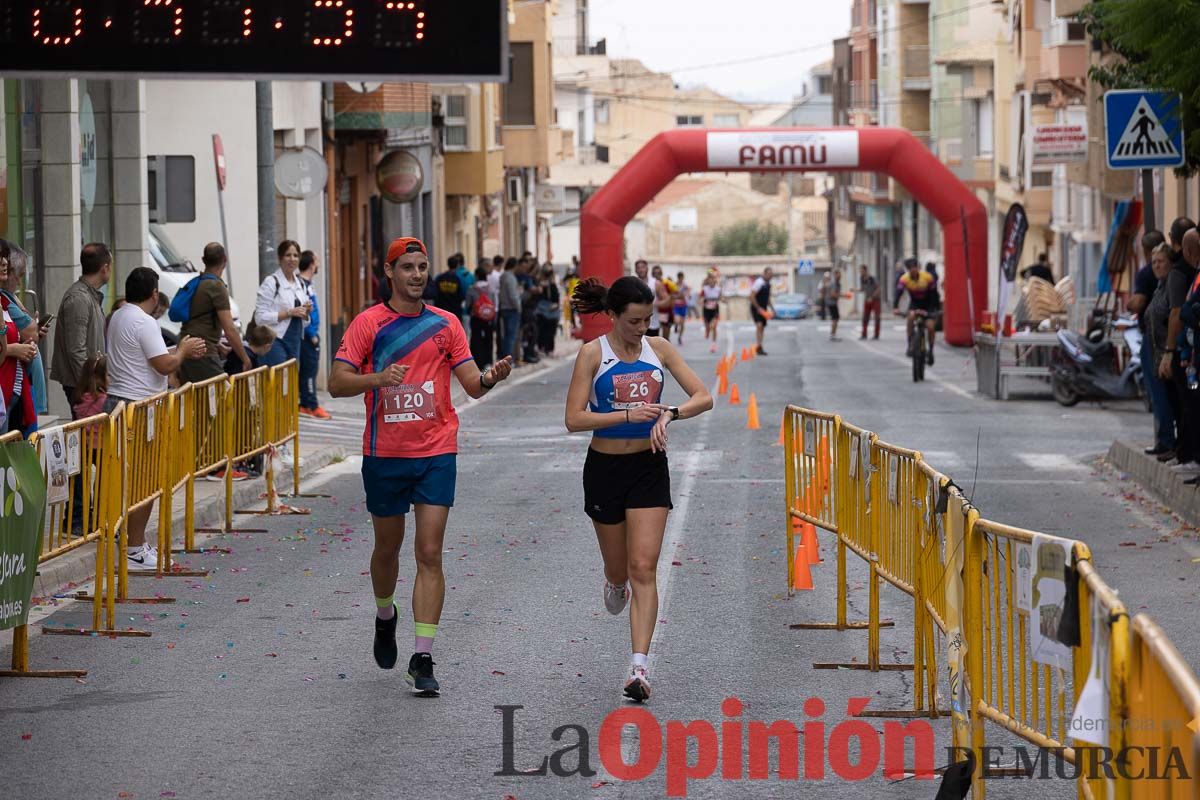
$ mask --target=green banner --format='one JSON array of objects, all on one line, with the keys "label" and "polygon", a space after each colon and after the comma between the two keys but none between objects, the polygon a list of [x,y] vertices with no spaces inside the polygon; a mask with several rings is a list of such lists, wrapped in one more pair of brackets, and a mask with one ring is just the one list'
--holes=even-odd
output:
[{"label": "green banner", "polygon": [[0,444],[0,631],[26,624],[38,564],[46,500],[47,484],[36,450],[25,442]]}]

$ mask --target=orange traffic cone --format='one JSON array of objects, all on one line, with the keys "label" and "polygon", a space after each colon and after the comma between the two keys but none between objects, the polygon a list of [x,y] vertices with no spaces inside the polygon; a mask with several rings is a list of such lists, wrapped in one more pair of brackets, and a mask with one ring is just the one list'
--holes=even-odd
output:
[{"label": "orange traffic cone", "polygon": [[729,389],[728,375],[727,372],[724,371],[719,374],[718,389],[718,396],[724,396]]},{"label": "orange traffic cone", "polygon": [[745,362],[750,360],[750,356],[748,348],[743,348],[741,352],[741,361]]},{"label": "orange traffic cone", "polygon": [[760,430],[760,425],[758,407],[755,393],[751,393],[749,397],[747,430]]},{"label": "orange traffic cone", "polygon": [[798,543],[793,564],[792,589],[803,591],[809,591],[814,589],[809,560],[803,540]]},{"label": "orange traffic cone", "polygon": [[785,443],[786,421],[786,413],[782,419],[781,417],[781,424],[778,439],[776,443],[777,446],[783,446]]},{"label": "orange traffic cone", "polygon": [[796,540],[804,549],[810,565],[823,563],[820,557],[818,540],[815,527],[810,523],[801,519],[793,518],[793,528]]},{"label": "orange traffic cone", "polygon": [[729,401],[731,405],[739,405],[741,402],[737,383],[733,383],[730,388]]},{"label": "orange traffic cone", "polygon": [[823,563],[819,551],[819,541],[816,532],[815,526],[808,522],[804,522],[801,540],[803,543],[809,559],[809,563],[813,565]]}]

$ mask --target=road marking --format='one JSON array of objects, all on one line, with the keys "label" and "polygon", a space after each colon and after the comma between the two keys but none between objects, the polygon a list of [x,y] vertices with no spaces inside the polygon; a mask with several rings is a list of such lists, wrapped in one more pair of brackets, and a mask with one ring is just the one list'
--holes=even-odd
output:
[{"label": "road marking", "polygon": [[1091,468],[1067,456],[1057,453],[1016,453],[1017,458],[1026,465],[1034,469],[1053,471],[1090,471]]}]

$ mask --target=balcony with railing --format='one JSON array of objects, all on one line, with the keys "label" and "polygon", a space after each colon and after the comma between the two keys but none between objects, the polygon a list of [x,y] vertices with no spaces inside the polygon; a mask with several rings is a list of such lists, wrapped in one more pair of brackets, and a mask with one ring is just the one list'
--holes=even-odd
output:
[{"label": "balcony with railing", "polygon": [[853,172],[851,176],[849,189],[852,199],[857,202],[873,203],[890,200],[889,190],[890,186],[888,177],[880,173],[866,172]]},{"label": "balcony with railing", "polygon": [[868,81],[851,81],[851,110],[878,110],[878,90],[877,79]]},{"label": "balcony with railing", "polygon": [[902,65],[902,86],[905,91],[929,91],[931,87],[931,72],[930,49],[928,44],[922,45],[909,45],[903,50]]}]

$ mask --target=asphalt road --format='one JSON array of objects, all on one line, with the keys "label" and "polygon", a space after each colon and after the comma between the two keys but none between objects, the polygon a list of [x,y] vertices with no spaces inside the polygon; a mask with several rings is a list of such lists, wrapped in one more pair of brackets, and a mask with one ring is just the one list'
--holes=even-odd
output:
[{"label": "asphalt road", "polygon": [[[997,520],[1089,540],[1103,572],[1135,610],[1146,604],[1193,663],[1200,661],[1200,639],[1188,629],[1186,611],[1195,597],[1194,533],[1171,534],[1172,521],[1093,463],[1114,437],[1146,438],[1150,419],[1134,406],[1060,408],[1047,399],[998,403],[973,397],[974,367],[944,348],[925,385],[911,384],[900,334],[890,325],[882,342],[828,341],[827,329],[815,321],[772,326],[766,357],[736,367],[742,398],[755,391],[764,427],[746,431],[746,409],[719,401],[714,412],[671,429],[674,503],[659,573],[663,603],[652,654],[650,711],[664,738],[610,740],[602,723],[617,709],[628,656],[628,623],[603,611],[601,565],[582,503],[580,477],[588,437],[565,434],[561,416],[570,363],[523,377],[463,411],[457,502],[446,539],[447,602],[433,653],[444,694],[436,701],[412,698],[398,671],[379,671],[370,656],[373,609],[367,571],[371,535],[356,458],[329,468],[305,487],[334,497],[308,499],[311,517],[253,518],[271,533],[223,536],[232,554],[187,557],[186,563],[211,569],[209,578],[138,579],[146,594],[173,594],[174,605],[123,606],[119,624],[152,631],[146,640],[32,636],[34,666],[87,668],[87,679],[0,681],[0,796],[25,799],[152,798],[647,798],[666,796],[669,770],[679,780],[681,729],[669,722],[708,721],[729,747],[756,721],[790,720],[803,730],[801,751],[835,736],[851,697],[869,698],[872,709],[911,707],[911,677],[907,672],[813,671],[810,662],[865,660],[866,632],[789,631],[788,623],[832,618],[831,565],[816,569],[817,591],[786,597],[781,447],[775,446],[780,410],[789,402],[835,411],[897,444],[920,449]],[[823,780],[780,781],[772,754],[772,778],[755,781],[725,757],[713,777],[687,782],[688,797],[933,798],[934,781],[890,782],[876,769],[865,782],[845,782],[826,764]],[[497,776],[505,761],[505,711],[510,706],[512,768],[526,771],[585,736],[591,775]],[[910,661],[910,599],[885,589],[882,610],[897,626],[883,633],[884,661]],[[1009,781],[990,786],[991,797],[1071,797],[1071,784]],[[410,545],[405,544],[398,592],[402,657],[413,629],[406,605],[413,574]],[[665,741],[660,762],[643,780],[620,782],[618,754],[632,764]],[[716,358],[696,337],[683,350],[701,376],[712,376]],[[865,571],[851,558],[851,614],[862,614],[866,604]],[[65,601],[46,625],[86,625],[89,609]],[[729,326],[721,347],[738,349],[752,341],[748,326]],[[941,765],[949,725],[932,721]],[[577,771],[578,748],[553,763],[562,771]],[[1153,541],[1149,549],[1118,546],[1130,540]],[[804,702],[819,697],[824,715]]]}]

